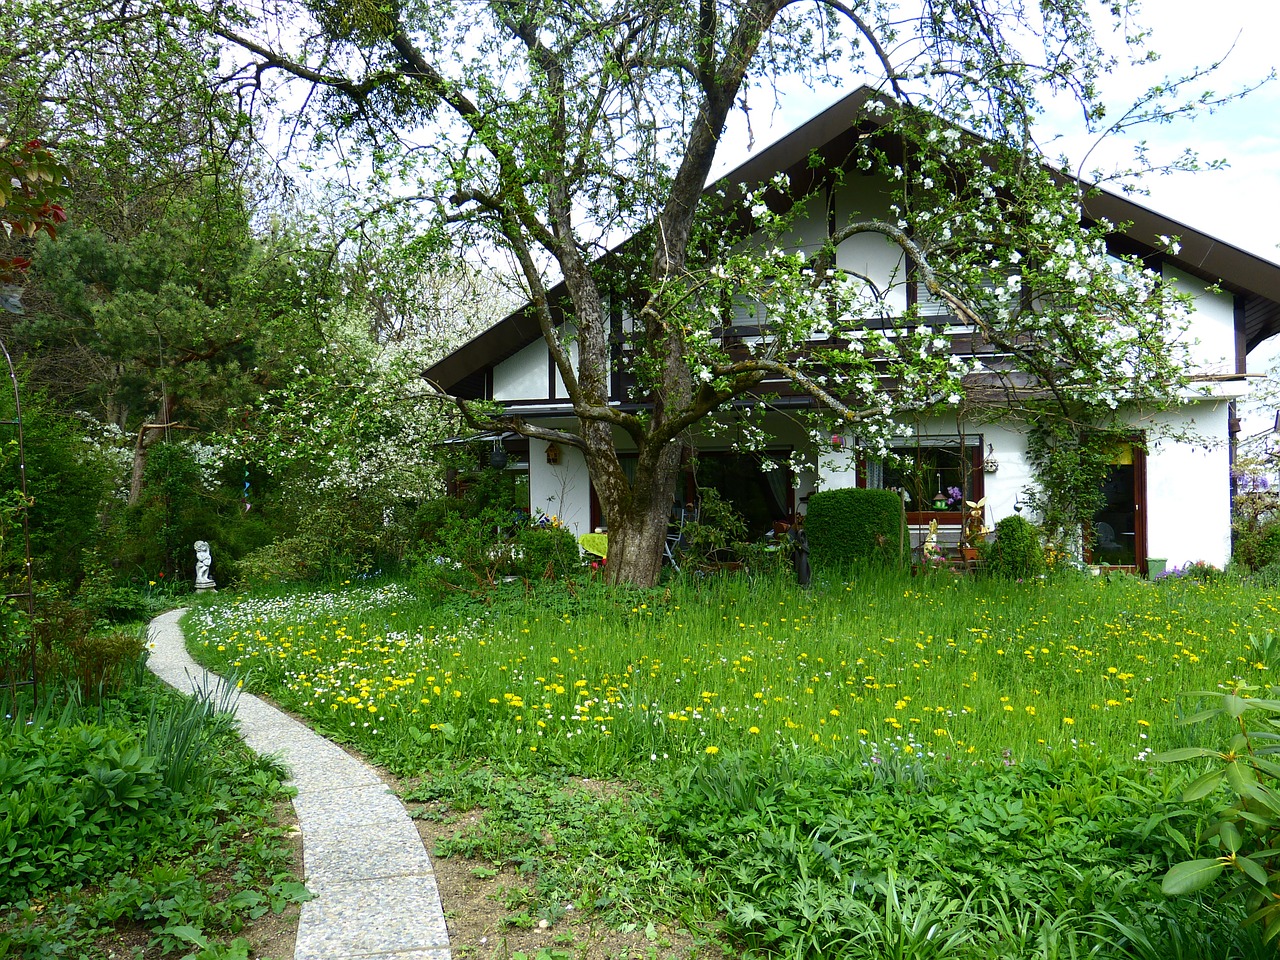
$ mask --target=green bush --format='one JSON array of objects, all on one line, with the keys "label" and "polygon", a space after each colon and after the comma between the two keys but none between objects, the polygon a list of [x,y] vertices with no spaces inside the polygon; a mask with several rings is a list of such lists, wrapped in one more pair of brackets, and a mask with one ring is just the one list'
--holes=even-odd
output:
[{"label": "green bush", "polygon": [[1238,477],[1238,490],[1233,502],[1232,532],[1233,538],[1232,561],[1251,570],[1258,570],[1280,561],[1280,490],[1272,489],[1265,478],[1246,474]]},{"label": "green bush", "polygon": [[91,705],[71,696],[56,711],[43,695],[37,710],[27,697],[0,726],[0,957],[102,957],[106,940],[145,933],[148,955],[196,956],[190,945],[209,943],[199,957],[246,957],[232,937],[249,920],[306,897],[305,890],[281,869],[287,850],[274,808],[284,795],[280,768],[239,744],[224,702],[205,697],[182,698],[141,673],[134,682]]},{"label": "green bush", "polygon": [[1233,560],[1253,570],[1259,570],[1280,561],[1280,518],[1254,530],[1244,530],[1237,523],[1236,530],[1237,537],[1233,553]]},{"label": "green bush", "polygon": [[697,492],[697,519],[687,521],[682,528],[681,549],[681,562],[698,567],[711,566],[718,563],[740,560],[747,541],[747,525],[741,514],[713,488],[699,488]]},{"label": "green bush", "polygon": [[142,630],[116,630],[109,633],[92,633],[76,638],[65,646],[70,659],[70,668],[82,691],[88,693],[117,685],[132,675],[132,667],[145,655],[146,643]]},{"label": "green bush", "polygon": [[[26,491],[29,498],[28,527],[34,574],[38,579],[72,585],[81,577],[82,554],[90,548],[97,531],[99,507],[109,487],[111,465],[84,440],[81,423],[58,412],[46,395],[30,392],[23,401],[23,433]],[[20,571],[25,560],[24,539],[16,526],[4,540],[1,552],[6,570]],[[0,453],[6,490],[18,490],[17,447],[10,442]],[[12,391],[0,391],[0,419],[11,420],[14,416]]]},{"label": "green bush", "polygon": [[1273,589],[1280,588],[1280,559],[1268,565],[1256,570],[1248,576],[1247,582],[1257,587],[1265,589]]},{"label": "green bush", "polygon": [[306,534],[281,539],[252,551],[236,562],[236,581],[239,585],[252,588],[272,584],[304,582],[317,579],[323,571],[328,546],[322,541]]},{"label": "green bush", "polygon": [[513,575],[529,579],[558,579],[581,572],[583,563],[577,541],[569,529],[547,525],[523,528],[515,535],[511,571]]},{"label": "green bush", "polygon": [[156,758],[145,754],[134,732],[122,727],[82,725],[25,730],[14,724],[0,742],[0,781],[7,785],[0,803],[0,900],[14,901],[31,891],[72,882],[89,881],[120,869],[147,850],[164,829],[170,793]]},{"label": "green bush", "polygon": [[804,525],[814,568],[839,568],[870,560],[902,565],[909,554],[909,540],[906,535],[903,505],[897,493],[887,490],[848,488],[815,493],[810,498]]},{"label": "green bush", "polygon": [[1038,528],[1021,516],[1014,515],[1003,518],[995,525],[996,537],[994,542],[985,545],[982,556],[985,572],[994,577],[1015,580],[1032,578],[1045,572],[1046,566],[1044,553]]}]

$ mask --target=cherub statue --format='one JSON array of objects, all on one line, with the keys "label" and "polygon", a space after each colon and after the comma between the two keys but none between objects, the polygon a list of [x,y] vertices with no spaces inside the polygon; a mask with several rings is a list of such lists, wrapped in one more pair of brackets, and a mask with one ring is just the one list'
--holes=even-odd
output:
[{"label": "cherub statue", "polygon": [[205,590],[214,589],[216,585],[210,574],[211,568],[211,553],[209,543],[199,539],[194,545],[196,555],[195,586],[197,590]]}]

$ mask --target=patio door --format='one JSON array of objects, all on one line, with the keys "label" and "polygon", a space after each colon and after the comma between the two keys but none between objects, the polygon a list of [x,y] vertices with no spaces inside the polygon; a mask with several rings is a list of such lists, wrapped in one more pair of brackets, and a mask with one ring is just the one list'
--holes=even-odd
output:
[{"label": "patio door", "polygon": [[1092,518],[1092,533],[1085,558],[1093,564],[1146,571],[1146,527],[1145,514],[1146,464],[1145,451],[1134,443],[1123,443],[1116,447],[1110,468],[1102,484],[1104,504]]}]

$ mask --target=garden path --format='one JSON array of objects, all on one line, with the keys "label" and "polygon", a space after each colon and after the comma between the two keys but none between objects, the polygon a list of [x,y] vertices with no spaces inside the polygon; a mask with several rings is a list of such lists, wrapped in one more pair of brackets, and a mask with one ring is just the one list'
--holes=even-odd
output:
[{"label": "garden path", "polygon": [[[400,802],[373,770],[301,723],[251,695],[241,693],[234,707],[242,738],[255,752],[277,756],[288,769],[297,794],[293,801],[302,832],[306,886],[315,898],[303,904],[293,960],[451,960],[447,929],[431,863],[416,828]],[[200,667],[187,654],[179,621],[184,609],[158,616],[150,625],[148,667],[165,682],[186,694],[200,688],[218,691],[224,680]]]}]

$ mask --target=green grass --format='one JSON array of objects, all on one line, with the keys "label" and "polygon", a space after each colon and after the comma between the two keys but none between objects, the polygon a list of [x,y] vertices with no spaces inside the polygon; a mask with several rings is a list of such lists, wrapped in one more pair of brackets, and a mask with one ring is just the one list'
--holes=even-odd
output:
[{"label": "green grass", "polygon": [[1269,955],[1254,932],[1238,931],[1239,908],[1194,897],[1167,901],[1158,884],[1168,867],[1201,849],[1201,813],[1178,800],[1188,772],[1151,763],[1152,752],[1216,733],[1177,722],[1195,704],[1188,692],[1269,679],[1280,595],[1226,580],[1069,579],[1025,584],[867,575],[799,591],[784,580],[733,578],[677,581],[662,591],[609,592],[593,584],[509,592],[433,607],[404,584],[269,598],[227,597],[187,618],[188,644],[202,661],[229,671],[410,779],[409,797],[427,815],[460,824],[435,853],[471,858],[482,871],[515,865],[531,879],[510,904],[516,916],[559,922],[567,904],[620,925],[656,921],[716,932],[734,954],[805,957],[1248,957]]},{"label": "green grass", "polygon": [[1280,621],[1280,592],[1264,593],[1234,583],[1171,579],[1155,584],[1131,579],[1015,584],[949,579],[933,581],[870,576],[801,593],[780,580],[716,579],[681,583],[668,592],[617,596],[588,590],[499,602],[488,608],[435,608],[421,604],[403,587],[313,595],[301,600],[237,598],[201,611],[187,622],[194,651],[207,664],[238,672],[252,689],[265,690],[339,739],[359,744],[387,764],[407,769],[432,756],[534,756],[586,772],[611,775],[728,750],[810,749],[838,755],[896,752],[988,761],[1084,744],[1130,758],[1184,743],[1187,733],[1176,723],[1185,693],[1270,674],[1253,645]]}]

